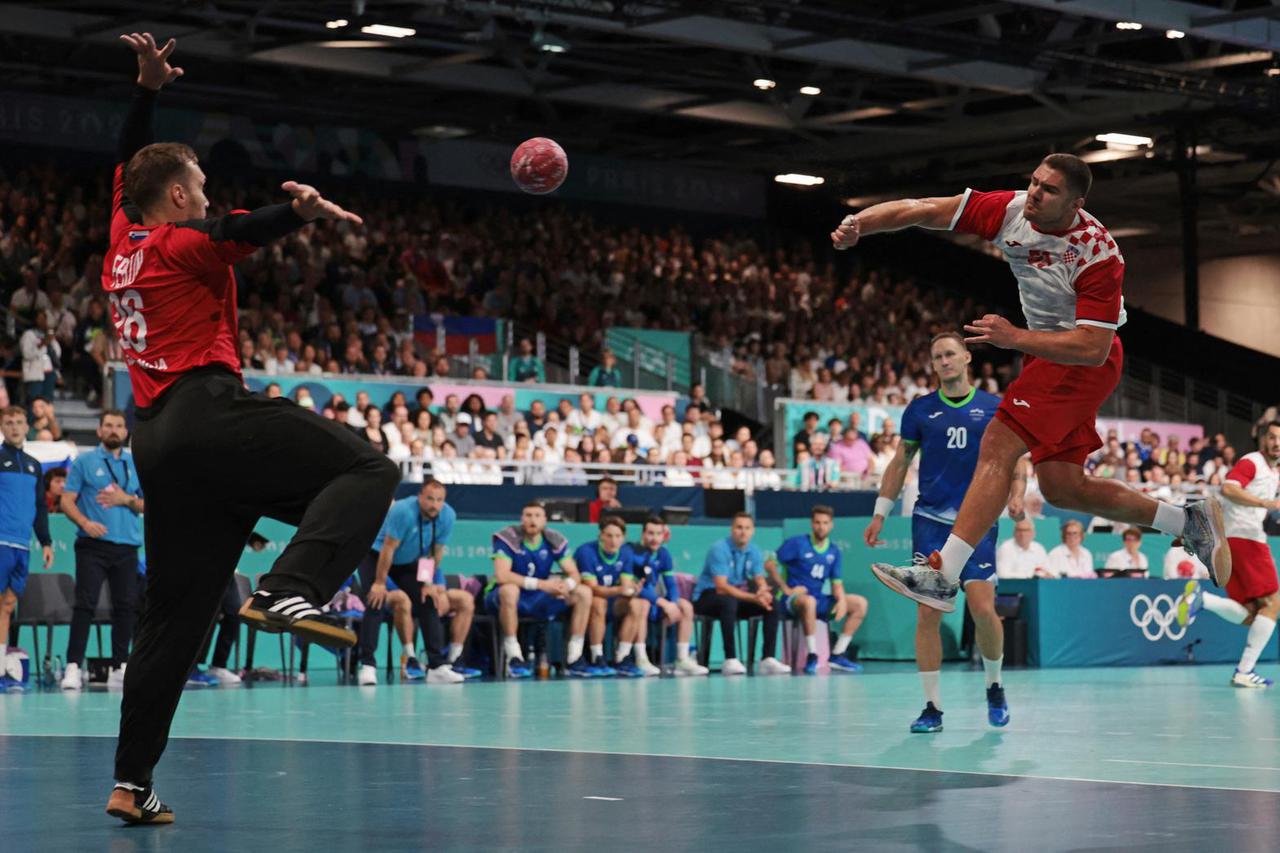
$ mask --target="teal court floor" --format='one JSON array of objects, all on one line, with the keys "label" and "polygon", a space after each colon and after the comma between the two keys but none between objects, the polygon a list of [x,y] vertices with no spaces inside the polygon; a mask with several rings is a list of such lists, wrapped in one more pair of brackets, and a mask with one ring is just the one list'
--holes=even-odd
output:
[{"label": "teal court floor", "polygon": [[343,686],[315,671],[312,686],[261,685],[186,693],[155,782],[178,816],[175,826],[125,828],[102,813],[109,787],[120,696],[103,692],[0,695],[0,851],[291,851],[295,850],[656,851],[1137,851],[1280,850],[1280,694],[1229,687],[1230,666],[1011,671],[1006,678],[1013,722],[1000,731],[986,725],[982,673],[954,667],[943,672],[945,732],[912,736],[906,728],[922,704],[916,675],[905,665],[870,663],[862,676],[481,683],[462,686],[382,685],[374,689]]}]

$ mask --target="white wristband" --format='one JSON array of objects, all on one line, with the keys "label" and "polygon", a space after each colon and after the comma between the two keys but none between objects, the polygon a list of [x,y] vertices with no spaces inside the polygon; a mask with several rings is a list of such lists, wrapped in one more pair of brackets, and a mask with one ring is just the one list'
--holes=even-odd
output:
[{"label": "white wristband", "polygon": [[528,591],[535,591],[538,589],[539,581],[536,577],[526,577],[523,581],[523,588]]},{"label": "white wristband", "polygon": [[568,591],[571,592],[575,589],[578,583],[574,578],[570,577],[566,577],[565,581]]},{"label": "white wristband", "polygon": [[886,518],[891,514],[895,504],[895,500],[880,495],[876,500],[873,514]]}]

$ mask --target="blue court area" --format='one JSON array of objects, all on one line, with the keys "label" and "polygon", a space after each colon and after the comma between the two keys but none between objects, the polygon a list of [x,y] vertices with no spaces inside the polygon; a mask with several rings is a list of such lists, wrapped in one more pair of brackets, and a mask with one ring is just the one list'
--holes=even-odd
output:
[{"label": "blue court area", "polygon": [[109,787],[120,696],[103,692],[0,695],[0,798],[6,851],[51,850],[275,850],[763,850],[1274,850],[1280,837],[1280,717],[1273,692],[1236,690],[1227,685],[1231,667],[1214,666],[1011,671],[1006,676],[1013,723],[1001,731],[986,724],[981,673],[954,666],[943,673],[945,732],[912,736],[906,728],[921,706],[917,677],[906,665],[871,663],[863,676],[481,683],[458,686],[383,685],[372,689],[336,685],[318,673],[308,687],[267,684],[184,694],[169,748],[156,774],[157,790],[176,810],[177,823],[167,827],[125,827],[102,813]]}]

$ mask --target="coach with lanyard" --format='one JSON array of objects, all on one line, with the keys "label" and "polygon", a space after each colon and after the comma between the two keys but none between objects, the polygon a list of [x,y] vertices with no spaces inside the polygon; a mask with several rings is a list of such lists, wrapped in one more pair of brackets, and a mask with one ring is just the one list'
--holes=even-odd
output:
[{"label": "coach with lanyard", "polygon": [[129,653],[138,596],[138,550],[143,541],[142,520],[144,498],[132,454],[122,449],[128,433],[123,413],[106,409],[101,415],[97,433],[101,444],[73,460],[61,500],[61,509],[78,528],[75,544],[76,594],[66,655],[67,666],[62,684],[63,689],[78,690],[82,685],[81,673],[89,629],[104,581],[109,584],[111,597],[111,671],[108,685],[122,686],[123,668]]},{"label": "coach with lanyard", "polygon": [[[418,494],[394,502],[373,544],[373,549],[360,564],[359,573],[366,609],[360,628],[359,644],[362,684],[371,684],[370,674],[377,671],[375,653],[381,630],[388,578],[410,597],[415,618],[422,628],[428,665],[427,683],[459,683],[465,679],[448,664],[444,651],[444,633],[441,614],[449,612],[450,606],[437,566],[456,520],[456,512],[445,501],[445,487],[436,480],[428,480]],[[414,649],[406,649],[410,665],[416,664]]]}]

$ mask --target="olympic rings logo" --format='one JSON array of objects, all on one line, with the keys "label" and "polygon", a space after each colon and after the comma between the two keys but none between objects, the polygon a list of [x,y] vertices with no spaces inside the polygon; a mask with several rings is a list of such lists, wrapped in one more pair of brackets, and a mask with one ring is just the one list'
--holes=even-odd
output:
[{"label": "olympic rings logo", "polygon": [[[1132,599],[1129,610],[1131,620],[1149,641],[1156,642],[1163,638],[1175,641],[1180,640],[1186,633],[1186,626],[1177,624],[1177,602],[1167,594],[1159,594],[1152,599],[1144,594],[1139,594]],[[1139,615],[1140,606],[1145,606],[1145,610]]]}]

